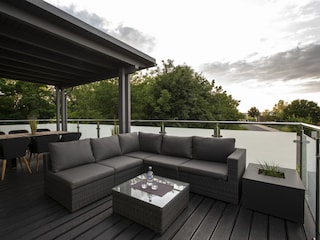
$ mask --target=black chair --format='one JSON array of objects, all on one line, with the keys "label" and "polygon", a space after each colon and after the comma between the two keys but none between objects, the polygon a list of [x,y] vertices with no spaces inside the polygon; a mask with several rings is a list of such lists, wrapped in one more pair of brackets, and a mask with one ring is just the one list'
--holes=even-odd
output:
[{"label": "black chair", "polygon": [[70,132],[62,134],[60,139],[59,142],[63,142],[72,141],[79,140],[81,136],[81,132]]},{"label": "black chair", "polygon": [[1,180],[3,181],[5,177],[6,165],[8,159],[13,159],[18,158],[23,161],[29,173],[31,174],[32,172],[25,156],[27,151],[30,140],[28,137],[17,137],[19,138],[14,138],[0,139],[0,159],[2,159],[2,169]]},{"label": "black chair", "polygon": [[35,132],[43,132],[52,131],[50,129],[46,128],[40,128],[35,130],[37,131]]},{"label": "black chair", "polygon": [[39,169],[39,158],[42,153],[50,152],[49,151],[48,144],[52,142],[57,142],[59,139],[59,135],[55,134],[49,134],[51,135],[34,136],[31,138],[31,142],[29,145],[30,156],[29,161],[30,163],[32,156],[32,154],[34,154],[36,159],[36,170],[38,173]]},{"label": "black chair", "polygon": [[0,135],[5,135],[5,132],[1,131],[0,130]]},{"label": "black chair", "polygon": [[24,133],[29,133],[29,131],[24,129],[20,130],[11,130],[7,133],[11,134]]}]

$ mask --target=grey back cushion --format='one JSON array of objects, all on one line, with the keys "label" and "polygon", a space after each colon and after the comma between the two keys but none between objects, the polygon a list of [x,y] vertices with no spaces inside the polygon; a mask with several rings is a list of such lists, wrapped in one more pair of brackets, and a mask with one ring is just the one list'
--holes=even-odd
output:
[{"label": "grey back cushion", "polygon": [[119,139],[117,135],[113,135],[113,136],[101,138],[93,139],[91,139],[91,144],[94,157],[97,162],[103,160],[116,156],[121,155],[121,151],[120,146]]},{"label": "grey back cushion", "polygon": [[163,135],[157,134],[147,133],[139,132],[139,134],[140,150],[143,151],[148,152],[157,153],[159,154],[161,150],[162,136]]},{"label": "grey back cushion", "polygon": [[161,153],[166,155],[175,156],[179,157],[192,158],[192,137],[186,137],[168,136],[164,135],[163,137]]},{"label": "grey back cushion", "polygon": [[125,154],[131,152],[139,151],[140,149],[139,141],[139,137],[137,133],[135,132],[131,133],[118,134],[122,154]]},{"label": "grey back cushion", "polygon": [[193,159],[204,160],[218,162],[226,162],[228,157],[231,153],[235,151],[235,139],[233,138],[210,138],[198,137],[194,136],[193,139]]},{"label": "grey back cushion", "polygon": [[67,169],[85,164],[96,162],[92,152],[90,143],[90,139],[84,139],[82,140],[65,142],[49,143],[49,149],[51,160],[51,166],[53,172],[58,172],[62,170]]}]

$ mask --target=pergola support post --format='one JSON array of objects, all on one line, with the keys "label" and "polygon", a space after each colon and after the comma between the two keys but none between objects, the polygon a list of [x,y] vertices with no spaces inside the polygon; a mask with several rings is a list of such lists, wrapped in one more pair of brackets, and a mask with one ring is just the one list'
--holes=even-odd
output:
[{"label": "pergola support post", "polygon": [[60,88],[56,86],[55,89],[55,93],[57,94],[55,94],[56,110],[56,130],[59,131],[60,131],[60,111],[61,105],[60,98],[61,100],[60,95]]},{"label": "pergola support post", "polygon": [[124,67],[122,67],[119,71],[119,133],[130,133],[131,117],[131,100],[130,81],[129,74],[127,74]]},{"label": "pergola support post", "polygon": [[62,106],[62,129],[63,131],[67,131],[67,97],[66,90],[65,88],[61,88],[61,92]]},{"label": "pergola support post", "polygon": [[[64,130],[62,131],[67,131],[67,97],[66,90],[65,88],[57,87],[56,88],[56,111],[56,127],[57,131]],[[61,127],[60,125],[61,122]]]}]

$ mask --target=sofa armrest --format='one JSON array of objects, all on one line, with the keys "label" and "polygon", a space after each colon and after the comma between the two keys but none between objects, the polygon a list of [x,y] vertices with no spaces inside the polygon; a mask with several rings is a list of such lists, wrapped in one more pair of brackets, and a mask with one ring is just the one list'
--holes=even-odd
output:
[{"label": "sofa armrest", "polygon": [[246,166],[246,149],[236,148],[236,150],[228,156],[227,160],[228,170],[228,181],[234,182],[238,182],[241,178],[244,173]]}]

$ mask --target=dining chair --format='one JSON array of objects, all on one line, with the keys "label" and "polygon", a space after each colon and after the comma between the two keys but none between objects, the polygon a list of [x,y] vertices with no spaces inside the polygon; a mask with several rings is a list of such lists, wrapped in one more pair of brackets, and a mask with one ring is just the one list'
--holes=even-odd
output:
[{"label": "dining chair", "polygon": [[59,142],[63,142],[72,141],[79,140],[81,136],[81,132],[70,132],[62,134],[60,139]]},{"label": "dining chair", "polygon": [[24,133],[29,133],[29,131],[24,129],[20,129],[22,130],[11,130],[7,133],[11,134]]},{"label": "dining chair", "polygon": [[7,160],[9,159],[13,159],[18,158],[23,161],[26,167],[28,172],[31,174],[32,172],[25,156],[30,142],[30,138],[26,137],[21,137],[17,138],[0,139],[0,159],[2,159],[2,167],[1,180],[3,181],[5,177],[6,168]]},{"label": "dining chair", "polygon": [[57,142],[59,139],[59,135],[57,134],[51,134],[49,135],[33,136],[31,137],[31,141],[29,145],[30,156],[29,159],[29,164],[31,161],[32,155],[34,155],[36,160],[36,170],[38,173],[39,169],[39,161],[40,155],[44,153],[49,152],[48,144],[52,142]]},{"label": "dining chair", "polygon": [[46,128],[39,128],[35,130],[37,131],[35,132],[43,132],[52,131],[50,129]]}]

